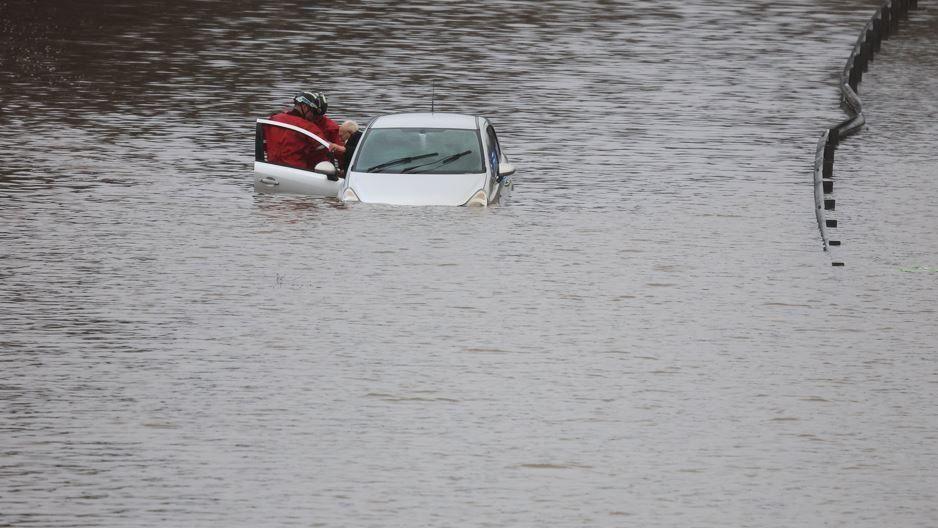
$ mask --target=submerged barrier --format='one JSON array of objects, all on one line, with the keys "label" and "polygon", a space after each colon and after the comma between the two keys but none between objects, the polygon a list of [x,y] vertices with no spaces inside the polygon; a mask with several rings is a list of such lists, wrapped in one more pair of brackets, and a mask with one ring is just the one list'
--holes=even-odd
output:
[{"label": "submerged barrier", "polygon": [[[861,32],[847,61],[840,79],[841,103],[848,118],[823,132],[818,141],[814,167],[814,192],[817,221],[825,253],[832,246],[839,246],[841,241],[829,239],[828,228],[837,228],[837,219],[827,218],[826,211],[835,211],[835,201],[832,197],[834,184],[833,173],[834,153],[838,144],[844,139],[860,130],[865,123],[858,87],[874,56],[881,48],[882,41],[887,39],[898,31],[900,20],[907,18],[908,12],[918,7],[918,0],[887,0],[876,11]],[[844,266],[843,261],[833,260],[832,266]]]}]

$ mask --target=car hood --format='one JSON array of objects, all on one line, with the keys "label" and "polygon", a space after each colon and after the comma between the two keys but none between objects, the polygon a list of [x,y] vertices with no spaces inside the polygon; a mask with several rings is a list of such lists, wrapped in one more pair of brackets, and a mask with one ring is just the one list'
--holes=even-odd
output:
[{"label": "car hood", "polygon": [[356,194],[360,201],[368,203],[379,203],[399,205],[463,205],[478,191],[483,188],[486,174],[400,174],[351,172],[347,178],[348,185]]}]

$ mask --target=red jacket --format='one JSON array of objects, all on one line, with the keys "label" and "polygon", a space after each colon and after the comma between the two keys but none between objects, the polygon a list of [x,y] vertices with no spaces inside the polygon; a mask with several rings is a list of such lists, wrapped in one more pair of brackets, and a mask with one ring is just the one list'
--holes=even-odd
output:
[{"label": "red jacket", "polygon": [[332,143],[339,144],[341,145],[342,143],[339,133],[339,126],[335,121],[324,115],[316,117],[312,122],[315,125],[321,129],[325,135],[323,138]]},{"label": "red jacket", "polygon": [[[327,149],[314,140],[298,132],[270,125],[265,125],[265,133],[267,161],[274,163],[279,163],[302,169],[312,170],[317,163],[328,160]],[[272,115],[271,120],[288,124],[304,129],[327,141],[331,141],[317,125],[300,117],[298,113],[291,111]]]}]

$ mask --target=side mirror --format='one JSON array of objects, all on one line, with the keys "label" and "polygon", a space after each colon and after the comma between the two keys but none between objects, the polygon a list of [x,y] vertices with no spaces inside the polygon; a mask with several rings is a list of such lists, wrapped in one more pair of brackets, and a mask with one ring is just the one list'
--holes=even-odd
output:
[{"label": "side mirror", "polygon": [[509,162],[504,163],[500,164],[498,174],[499,180],[509,176],[513,175],[516,171],[514,165]]},{"label": "side mirror", "polygon": [[335,181],[338,179],[337,175],[337,171],[335,165],[330,162],[326,161],[320,161],[314,168],[314,172],[321,174],[326,175],[329,180]]}]

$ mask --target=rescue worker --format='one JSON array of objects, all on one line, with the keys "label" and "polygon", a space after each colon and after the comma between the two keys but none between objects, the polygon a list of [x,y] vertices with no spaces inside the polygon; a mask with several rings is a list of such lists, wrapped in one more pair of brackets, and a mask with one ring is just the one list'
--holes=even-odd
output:
[{"label": "rescue worker", "polygon": [[338,125],[333,133],[326,132],[316,121],[326,124],[323,120],[326,106],[325,96],[319,93],[303,92],[293,98],[294,105],[291,110],[270,116],[270,120],[289,124],[306,130],[330,143],[328,149],[320,143],[300,133],[291,130],[269,125],[265,126],[266,151],[268,162],[279,163],[302,169],[312,170],[318,162],[330,160],[329,151],[337,151],[344,152],[344,147],[336,144],[338,140]]},{"label": "rescue worker", "polygon": [[328,108],[328,103],[325,94],[318,92],[303,92],[300,96],[313,110],[313,118],[309,119],[325,133],[324,139],[332,143],[339,145],[345,144],[340,137],[340,128],[337,123],[325,115]]}]

